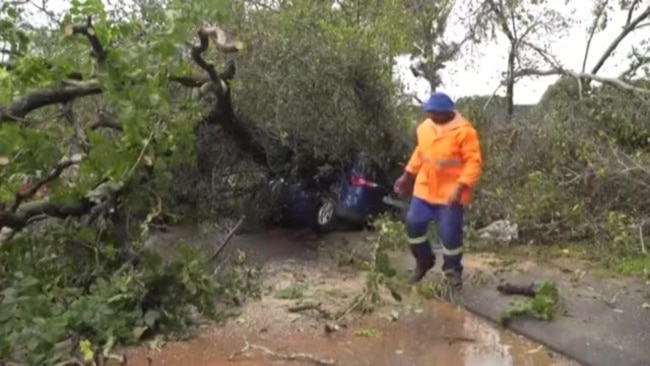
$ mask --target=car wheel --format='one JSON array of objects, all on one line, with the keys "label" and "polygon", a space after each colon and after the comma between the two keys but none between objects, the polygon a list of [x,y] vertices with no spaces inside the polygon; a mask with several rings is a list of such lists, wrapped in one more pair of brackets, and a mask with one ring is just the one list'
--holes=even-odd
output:
[{"label": "car wheel", "polygon": [[337,201],[331,195],[327,195],[321,198],[321,202],[316,211],[316,213],[314,229],[320,232],[327,232],[332,231],[335,227],[337,221],[336,216]]}]

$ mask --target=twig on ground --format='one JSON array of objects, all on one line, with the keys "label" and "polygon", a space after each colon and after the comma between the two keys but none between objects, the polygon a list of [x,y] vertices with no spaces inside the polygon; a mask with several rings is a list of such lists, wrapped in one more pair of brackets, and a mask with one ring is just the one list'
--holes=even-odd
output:
[{"label": "twig on ground", "polygon": [[353,303],[341,312],[338,314],[341,314],[336,317],[335,322],[337,323],[339,322],[357,308],[365,301],[369,294],[369,292],[368,291],[364,291],[364,293],[358,297],[356,301],[352,302]]},{"label": "twig on ground", "polygon": [[609,300],[607,300],[604,295],[601,295],[601,297],[605,304],[609,307],[613,309],[615,309],[615,304],[617,300],[618,296],[623,292],[618,292]]},{"label": "twig on ground", "polygon": [[505,283],[497,286],[497,290],[504,295],[520,295],[532,298],[536,296],[537,292],[535,289],[535,285],[531,284],[527,286],[515,285],[509,283]]},{"label": "twig on ground", "polygon": [[213,262],[225,248],[227,245],[231,240],[239,229],[243,223],[246,217],[247,216],[242,216],[240,219],[227,235],[219,247],[211,257],[210,256],[209,262]]},{"label": "twig on ground", "polygon": [[287,312],[296,313],[304,311],[312,310],[316,310],[322,317],[329,320],[332,316],[330,313],[322,308],[321,303],[311,303],[302,303],[294,305],[287,308]]},{"label": "twig on ground", "polygon": [[463,336],[442,336],[441,338],[446,341],[447,341],[448,345],[452,345],[456,343],[475,343],[476,339],[471,338]]},{"label": "twig on ground", "polygon": [[245,346],[240,350],[233,353],[229,356],[229,360],[233,360],[237,357],[245,354],[251,351],[259,351],[265,354],[278,359],[290,361],[301,361],[310,362],[316,365],[321,365],[325,366],[337,364],[337,361],[333,359],[321,359],[309,354],[301,353],[290,353],[288,354],[278,353],[266,347],[252,344],[245,340]]}]

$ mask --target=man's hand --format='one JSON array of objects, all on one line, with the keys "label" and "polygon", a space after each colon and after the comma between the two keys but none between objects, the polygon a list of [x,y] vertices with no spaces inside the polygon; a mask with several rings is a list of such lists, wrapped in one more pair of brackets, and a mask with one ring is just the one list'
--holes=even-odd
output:
[{"label": "man's hand", "polygon": [[452,194],[449,198],[448,203],[449,206],[454,206],[459,205],[461,204],[461,200],[462,194],[466,187],[464,184],[459,183]]},{"label": "man's hand", "polygon": [[405,197],[412,189],[414,182],[414,178],[410,173],[404,172],[395,182],[393,188],[395,193],[401,197]]}]

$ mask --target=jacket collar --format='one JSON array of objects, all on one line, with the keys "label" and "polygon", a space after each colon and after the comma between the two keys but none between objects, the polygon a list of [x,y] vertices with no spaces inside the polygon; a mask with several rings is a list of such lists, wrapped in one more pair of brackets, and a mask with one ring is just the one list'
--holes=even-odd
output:
[{"label": "jacket collar", "polygon": [[432,121],[429,117],[426,121],[436,132],[437,136],[438,135],[466,126],[471,125],[460,113],[456,111],[456,114],[453,120],[443,125],[439,125]]}]

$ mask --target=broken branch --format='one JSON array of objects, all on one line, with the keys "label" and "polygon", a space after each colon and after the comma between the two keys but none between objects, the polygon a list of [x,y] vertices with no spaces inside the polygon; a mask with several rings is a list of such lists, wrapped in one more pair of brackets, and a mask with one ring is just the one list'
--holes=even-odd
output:
[{"label": "broken branch", "polygon": [[226,34],[224,30],[216,26],[200,28],[197,33],[199,40],[199,46],[192,46],[191,55],[194,62],[209,75],[210,80],[214,85],[216,94],[220,97],[224,96],[227,87],[224,81],[231,79],[234,75],[234,64],[228,63],[226,70],[222,75],[218,74],[213,63],[207,62],[203,56],[208,47],[212,37],[216,49],[225,53],[232,53],[237,52],[245,46],[240,42],[236,42],[228,43]]},{"label": "broken branch", "polygon": [[82,35],[86,37],[90,43],[93,51],[93,56],[97,59],[98,63],[102,63],[106,60],[107,54],[99,39],[96,34],[95,30],[92,23],[92,17],[88,15],[86,24],[78,25],[70,25],[66,26],[65,31],[66,36],[78,35]]},{"label": "broken branch", "polygon": [[621,32],[617,37],[608,47],[604,52],[601,57],[591,71],[591,74],[597,74],[607,60],[618,46],[630,33],[636,29],[639,24],[650,16],[650,5],[640,14],[636,18],[632,19],[632,15],[635,8],[635,6],[631,6],[630,11],[628,15],[628,21],[626,25]]},{"label": "broken branch", "polygon": [[497,290],[504,295],[519,295],[528,297],[533,298],[536,296],[537,292],[533,283],[527,286],[515,285],[509,283],[505,283],[497,286]]},{"label": "broken branch", "polygon": [[219,247],[211,257],[210,256],[209,262],[213,262],[225,248],[227,245],[231,240],[239,229],[243,223],[245,219],[245,216],[242,216],[240,219],[230,231],[224,239],[220,246]]},{"label": "broken branch", "polygon": [[241,42],[228,42],[228,37],[225,31],[221,28],[217,26],[212,26],[203,28],[206,34],[210,36],[215,44],[216,49],[224,53],[234,53],[238,52],[244,48],[244,44]]},{"label": "broken branch", "polygon": [[323,309],[321,303],[306,302],[287,307],[287,311],[291,313],[299,313],[305,311],[313,310],[317,311],[322,318],[327,319],[331,319],[332,315],[327,310]]},{"label": "broken branch", "polygon": [[287,361],[302,361],[324,366],[334,365],[338,362],[333,359],[322,359],[306,353],[295,353],[285,354],[276,352],[266,347],[252,344],[245,340],[245,346],[240,350],[235,352],[229,356],[229,360],[233,360],[237,357],[245,354],[251,351],[259,351],[274,358]]},{"label": "broken branch", "polygon": [[78,164],[82,159],[82,155],[76,154],[70,159],[66,157],[55,166],[48,175],[39,180],[28,189],[24,191],[16,193],[14,203],[11,208],[11,212],[15,212],[23,201],[32,197],[44,186],[60,177],[64,170],[65,170],[73,165]]},{"label": "broken branch", "polygon": [[199,45],[192,48],[191,53],[192,58],[197,65],[207,72],[212,82],[218,82],[219,78],[215,68],[213,64],[209,63],[203,58],[202,54],[208,49],[209,43],[209,38],[207,33],[204,29],[200,29],[197,33],[199,40]]},{"label": "broken branch", "polygon": [[[5,106],[0,106],[0,123],[5,122],[21,122],[30,112],[46,106],[57,104],[66,104],[77,98],[93,95],[101,94],[102,90],[101,85],[98,80],[92,79],[85,81],[71,79],[65,81],[66,85],[60,88],[56,88],[37,90],[24,96]],[[188,87],[198,87],[209,81],[204,78],[189,76],[170,76],[169,80]],[[101,127],[107,127],[118,129],[117,125],[105,120],[90,126],[94,129]]]},{"label": "broken branch", "polygon": [[611,85],[619,88],[644,94],[650,94],[650,90],[637,87],[617,78],[604,77],[589,73],[580,73],[570,70],[559,68],[548,69],[550,70],[524,69],[519,70],[515,73],[515,77],[519,78],[527,76],[542,76],[565,75],[574,77],[580,79],[585,79]]},{"label": "broken branch", "polygon": [[91,130],[95,130],[101,128],[108,128],[113,129],[119,131],[123,131],[123,127],[117,119],[102,110],[99,113],[97,122],[91,124],[90,127]]},{"label": "broken branch", "polygon": [[6,227],[16,231],[22,229],[30,223],[32,219],[38,216],[44,215],[57,218],[79,217],[91,212],[94,207],[100,205],[106,201],[112,201],[114,197],[122,193],[124,189],[124,184],[107,181],[100,184],[93,190],[86,195],[75,202],[65,203],[57,203],[46,200],[33,201],[24,203],[17,208],[15,212],[7,211],[0,211],[0,227]]},{"label": "broken branch", "polygon": [[48,89],[38,90],[28,94],[18,99],[6,106],[0,106],[0,123],[5,122],[19,122],[24,119],[27,114],[35,110],[49,105],[58,104],[65,104],[76,98],[86,96],[99,94],[103,91],[97,79],[84,82],[78,81],[71,85],[55,89]]}]

